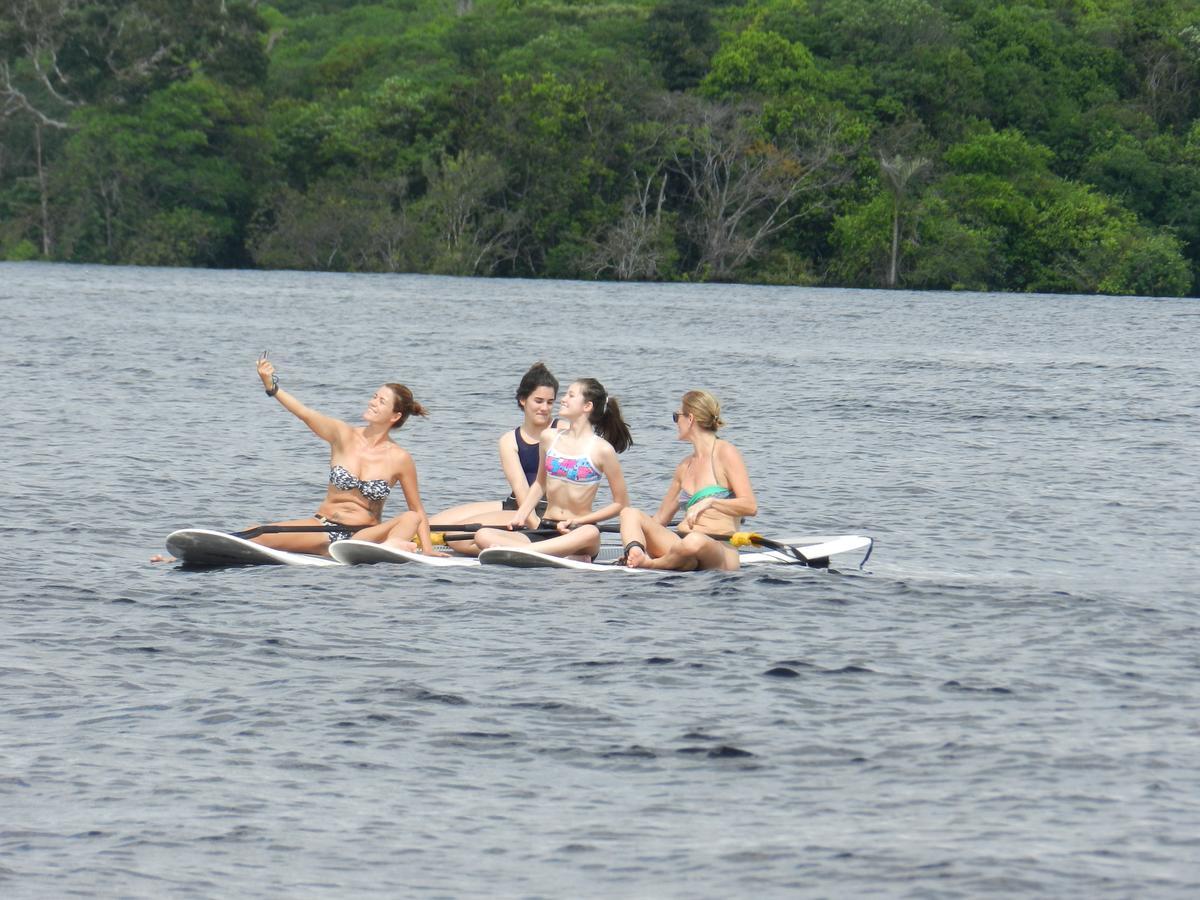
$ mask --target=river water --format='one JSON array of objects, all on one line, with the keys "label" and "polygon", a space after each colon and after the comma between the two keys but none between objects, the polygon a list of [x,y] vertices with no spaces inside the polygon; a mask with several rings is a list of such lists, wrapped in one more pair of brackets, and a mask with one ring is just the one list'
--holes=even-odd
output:
[{"label": "river water", "polygon": [[[1200,682],[1196,535],[1200,528],[1200,304],[1192,300],[887,292],[734,286],[632,285],[0,264],[0,355],[7,482],[0,587],[0,892],[6,897],[266,897],[1195,896],[1200,887]],[[563,378],[596,376],[621,400],[637,441],[623,458],[634,504],[654,508],[679,457],[670,415],[684,389],[703,386],[718,394],[757,491],[763,533],[866,533],[878,540],[867,569],[630,576],[391,567],[190,571],[145,562],[171,530],[308,516],[323,494],[327,448],[261,392],[253,365],[268,348],[288,389],[319,410],[354,420],[380,382],[402,380],[432,412],[398,433],[416,459],[428,508],[501,494],[493,440],[518,420],[511,393],[528,364],[542,358]]]}]

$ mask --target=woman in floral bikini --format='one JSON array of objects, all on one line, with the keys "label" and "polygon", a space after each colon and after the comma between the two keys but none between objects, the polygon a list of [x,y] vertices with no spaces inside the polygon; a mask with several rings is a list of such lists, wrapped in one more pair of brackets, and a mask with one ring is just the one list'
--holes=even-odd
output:
[{"label": "woman in floral bikini", "polygon": [[[592,559],[600,550],[600,532],[595,524],[616,516],[628,503],[627,489],[617,455],[633,443],[629,429],[622,417],[617,400],[609,395],[598,381],[587,377],[571,384],[560,404],[559,417],[569,425],[563,432],[548,428],[541,436],[537,479],[507,525],[510,530],[524,528],[540,499],[545,496],[547,504],[540,528],[557,528],[558,534],[548,538],[534,537],[508,530],[483,529],[476,533],[475,542],[479,548],[527,544],[537,539],[539,551],[558,556],[582,555]],[[613,501],[594,512],[592,508],[602,478],[607,480]]]}]

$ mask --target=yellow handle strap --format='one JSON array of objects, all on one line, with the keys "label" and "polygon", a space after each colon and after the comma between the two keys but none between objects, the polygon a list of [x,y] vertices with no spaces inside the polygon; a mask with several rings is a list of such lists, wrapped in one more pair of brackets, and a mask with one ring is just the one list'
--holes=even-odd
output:
[{"label": "yellow handle strap", "polygon": [[731,535],[729,542],[733,547],[743,547],[755,545],[762,540],[762,536],[754,532],[738,532]]}]

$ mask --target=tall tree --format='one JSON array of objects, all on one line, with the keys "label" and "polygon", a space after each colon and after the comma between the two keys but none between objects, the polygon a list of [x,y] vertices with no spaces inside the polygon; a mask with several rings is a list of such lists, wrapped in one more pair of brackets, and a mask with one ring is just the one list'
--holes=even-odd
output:
[{"label": "tall tree", "polygon": [[682,182],[686,206],[685,221],[699,251],[694,270],[698,277],[728,281],[740,267],[762,255],[770,239],[827,202],[830,189],[846,180],[851,172],[841,161],[847,150],[832,122],[810,129],[805,140],[793,134],[769,138],[761,127],[761,108],[750,103],[736,104],[680,95],[666,98],[666,114],[676,133],[668,151],[670,169]]}]

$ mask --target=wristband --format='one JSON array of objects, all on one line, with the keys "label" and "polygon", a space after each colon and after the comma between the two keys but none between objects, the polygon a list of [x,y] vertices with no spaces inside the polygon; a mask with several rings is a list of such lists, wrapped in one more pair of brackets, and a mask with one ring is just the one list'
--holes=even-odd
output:
[{"label": "wristband", "polygon": [[272,374],[271,378],[272,382],[271,387],[265,390],[266,395],[269,397],[273,397],[277,394],[279,387],[277,375]]}]

